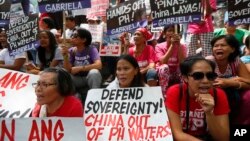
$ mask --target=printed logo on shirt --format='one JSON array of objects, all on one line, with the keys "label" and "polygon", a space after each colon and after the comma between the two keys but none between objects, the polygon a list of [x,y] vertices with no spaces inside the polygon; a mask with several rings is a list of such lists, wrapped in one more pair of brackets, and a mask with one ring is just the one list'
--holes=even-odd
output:
[{"label": "printed logo on shirt", "polygon": [[[203,128],[205,126],[204,123],[205,125],[204,120],[204,113],[203,109],[197,109],[194,111],[189,111],[189,130],[192,131],[196,131],[201,130],[198,128]],[[186,113],[187,115],[186,111],[180,111],[181,122],[182,124],[183,129],[184,129],[188,128],[185,126],[187,126],[186,121]]]}]

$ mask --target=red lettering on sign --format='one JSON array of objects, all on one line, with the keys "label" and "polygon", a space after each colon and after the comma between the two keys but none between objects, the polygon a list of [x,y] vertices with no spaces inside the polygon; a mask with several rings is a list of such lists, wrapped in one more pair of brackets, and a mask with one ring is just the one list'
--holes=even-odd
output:
[{"label": "red lettering on sign", "polygon": [[[13,118],[11,121],[11,134],[9,131],[7,127],[6,126],[5,120],[2,120],[1,125],[1,136],[0,141],[3,141],[7,139],[8,137],[8,141],[14,141],[15,133],[15,121]],[[4,138],[7,137],[6,139]]]},{"label": "red lettering on sign", "polygon": [[13,72],[9,72],[9,73],[5,75],[5,76],[0,79],[0,86],[4,88],[7,88],[9,85],[11,89],[12,89],[16,88],[14,89],[18,90],[28,85],[27,84],[27,83],[29,79],[29,75],[21,74],[17,73],[17,72],[12,75]]},{"label": "red lettering on sign", "polygon": [[41,129],[38,128],[37,121],[35,120],[32,121],[32,126],[31,131],[29,137],[29,141],[35,140],[38,141],[51,140],[55,141],[59,141],[63,138],[64,134],[63,132],[64,130],[63,125],[61,120],[56,121],[55,125],[53,128],[53,123],[51,119],[47,120],[41,120]]}]

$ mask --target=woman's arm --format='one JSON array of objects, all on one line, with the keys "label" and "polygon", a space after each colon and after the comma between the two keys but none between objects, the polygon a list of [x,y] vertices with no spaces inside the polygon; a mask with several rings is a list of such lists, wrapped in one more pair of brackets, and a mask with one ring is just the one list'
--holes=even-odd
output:
[{"label": "woman's arm", "polygon": [[229,121],[227,113],[226,115],[222,115],[216,116],[212,113],[206,113],[206,119],[209,132],[215,141],[228,141],[229,139]]},{"label": "woman's arm", "polygon": [[167,109],[168,117],[170,122],[171,128],[173,134],[174,140],[179,141],[199,141],[201,140],[197,138],[184,132],[183,132],[181,123],[180,116],[176,113],[173,111],[169,109]]},{"label": "woman's arm", "polygon": [[4,68],[13,70],[20,71],[20,70],[24,64],[26,60],[26,58],[19,58],[15,59],[15,60],[13,65],[6,65],[2,60],[0,63],[0,68]]},{"label": "woman's arm", "polygon": [[[247,68],[245,64],[244,63],[240,61],[238,75],[240,77],[248,79],[250,82],[250,73]],[[240,82],[243,84],[241,84],[241,88],[246,89],[250,89],[250,84],[244,82]]]}]

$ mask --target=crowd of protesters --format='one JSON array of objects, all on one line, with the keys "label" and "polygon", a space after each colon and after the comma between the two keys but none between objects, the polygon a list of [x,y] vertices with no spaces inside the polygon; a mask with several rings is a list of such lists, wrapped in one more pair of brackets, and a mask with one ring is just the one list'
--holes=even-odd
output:
[{"label": "crowd of protesters", "polygon": [[[76,23],[77,19],[73,15],[68,15],[66,19],[66,31],[62,31],[61,27],[56,27],[58,21],[54,20],[50,15],[40,17],[39,27],[40,27],[39,37],[40,45],[36,50],[25,52],[15,55],[9,55],[7,37],[4,26],[0,30],[0,68],[2,68],[40,75],[40,80],[35,84],[35,91],[38,98],[37,104],[31,115],[35,117],[52,116],[79,116],[83,115],[82,106],[77,99],[71,96],[74,92],[82,101],[83,105],[86,98],[86,91],[93,88],[102,88],[106,87],[103,83],[109,78],[108,82],[112,82],[107,86],[107,89],[133,87],[143,87],[160,86],[163,94],[170,122],[172,127],[173,135],[176,140],[191,140],[200,139],[206,137],[207,128],[212,138],[218,140],[228,140],[230,126],[234,124],[246,124],[250,125],[250,115],[245,108],[250,106],[250,34],[249,29],[243,29],[228,24],[228,13],[225,11],[224,23],[224,27],[214,28],[213,19],[219,17],[213,17],[216,8],[216,0],[205,0],[203,17],[201,23],[193,23],[185,25],[168,25],[164,27],[162,31],[158,33],[159,37],[157,38],[153,35],[147,27],[141,27],[135,30],[130,41],[126,39],[127,33],[123,33],[118,37],[121,41],[122,55],[119,57],[113,57],[108,59],[99,55],[98,48],[91,47],[92,39],[91,33],[86,29],[80,27],[80,23]],[[104,17],[98,17],[86,18],[87,24],[97,24],[105,26]],[[189,116],[189,113],[199,112],[199,108],[203,110],[203,117],[195,117]],[[105,67],[111,70],[110,77],[104,77],[103,72]],[[206,123],[199,127],[195,127],[195,120],[200,120]],[[65,107],[72,106],[70,113],[64,113]],[[47,105],[47,113],[43,111],[43,104]],[[152,40],[159,41],[154,45],[150,44]],[[185,34],[178,31],[187,31],[187,36],[183,38]],[[63,32],[66,32],[66,39],[63,38]],[[116,1],[118,5],[122,1]],[[41,90],[46,88],[46,92]],[[186,30],[182,29],[187,26]],[[116,62],[115,64],[108,61]]]}]

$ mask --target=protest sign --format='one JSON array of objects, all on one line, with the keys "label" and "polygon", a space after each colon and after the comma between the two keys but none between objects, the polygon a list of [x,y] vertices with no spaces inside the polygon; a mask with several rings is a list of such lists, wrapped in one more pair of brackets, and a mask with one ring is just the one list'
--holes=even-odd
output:
[{"label": "protest sign", "polygon": [[6,27],[4,26],[8,25],[10,16],[10,12],[11,2],[10,0],[0,0],[0,10],[1,8],[0,15],[0,27]]},{"label": "protest sign", "polygon": [[91,0],[91,7],[88,11],[87,14],[87,18],[97,16],[106,16],[106,9],[110,8],[109,7],[109,0],[100,0],[102,1],[98,0]]},{"label": "protest sign", "polygon": [[199,22],[201,19],[201,0],[159,0],[155,1],[151,0],[150,2],[153,21],[153,25],[154,27],[158,27],[168,25],[184,23]]},{"label": "protest sign", "polygon": [[141,87],[139,88],[101,89],[93,89],[88,92],[88,94],[85,105],[85,110],[84,121],[86,129],[86,140],[91,140],[102,141],[106,140],[115,141],[119,140],[120,141],[137,141],[141,140],[145,141],[147,140],[168,141],[173,140],[169,122],[168,119],[160,87]]},{"label": "protest sign", "polygon": [[106,14],[107,18],[107,34],[110,35],[118,34],[124,32],[128,31],[132,31],[140,27],[144,27],[147,25],[146,10],[145,1],[143,0],[130,0],[132,1],[128,1],[121,4],[116,7],[108,9]]},{"label": "protest sign", "polygon": [[8,119],[0,118],[0,140],[3,141],[57,141],[82,141],[84,140],[85,132],[83,122],[83,118],[65,118],[55,117],[53,118],[42,118],[44,119],[36,118],[26,118],[12,119]]},{"label": "protest sign", "polygon": [[250,0],[228,0],[228,9],[229,15],[228,13],[229,19],[229,25],[234,25],[245,24],[249,24],[250,22]]},{"label": "protest sign", "polygon": [[0,118],[13,118],[28,117],[35,105],[36,100],[35,91],[33,87],[32,88],[32,83],[38,82],[37,81],[39,76],[35,75],[29,74],[0,68]]},{"label": "protest sign", "polygon": [[108,37],[107,32],[104,32],[103,35],[103,42],[99,50],[100,57],[101,56],[120,56],[121,52],[120,41],[118,37],[120,35],[109,35]]},{"label": "protest sign", "polygon": [[21,4],[21,2],[17,2],[19,3],[13,3],[11,4],[10,15],[10,23],[11,23],[21,17],[25,16],[24,13],[23,8]]},{"label": "protest sign", "polygon": [[91,7],[91,5],[90,0],[58,0],[54,1],[50,0],[51,1],[45,0],[38,0],[39,10],[41,13],[46,12],[52,13],[55,12],[62,11],[73,10],[86,8]]},{"label": "protest sign", "polygon": [[8,48],[10,52],[10,55],[14,55],[25,51],[37,48],[39,46],[38,41],[38,14],[34,14],[32,15],[26,16],[19,18],[12,22],[10,22],[6,32],[7,36],[7,41],[9,42],[9,46]]},{"label": "protest sign", "polygon": [[97,25],[83,24],[79,25],[81,26],[79,27],[84,28],[88,30],[89,30],[92,36],[92,42],[100,42],[100,43],[102,42],[103,32],[103,26],[101,25]]}]

